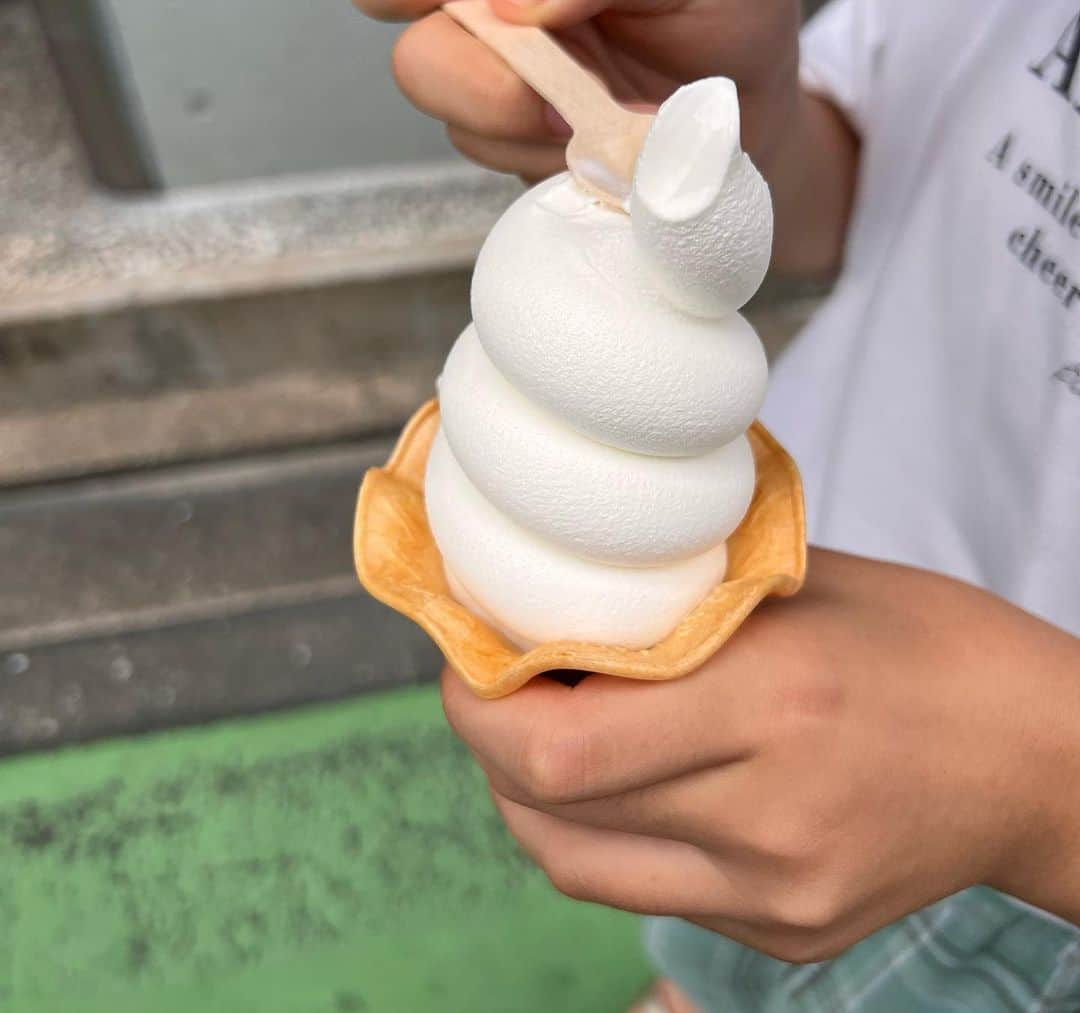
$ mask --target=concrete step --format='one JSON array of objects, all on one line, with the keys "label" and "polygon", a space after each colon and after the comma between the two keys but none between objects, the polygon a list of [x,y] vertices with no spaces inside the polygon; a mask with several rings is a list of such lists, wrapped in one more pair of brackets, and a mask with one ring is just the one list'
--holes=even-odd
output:
[{"label": "concrete step", "polygon": [[0,752],[11,752],[283,708],[429,679],[438,671],[438,653],[420,630],[363,594],[351,570],[351,526],[356,490],[365,469],[386,459],[387,442],[350,442],[340,446],[71,482],[0,494],[0,553],[7,578],[0,589]]},{"label": "concrete step", "polygon": [[434,381],[450,346],[468,319],[469,272],[451,271],[368,283],[360,282],[315,289],[286,290],[230,299],[186,302],[0,327],[0,485],[21,485],[70,476],[322,442],[394,431],[416,406],[434,394]]}]

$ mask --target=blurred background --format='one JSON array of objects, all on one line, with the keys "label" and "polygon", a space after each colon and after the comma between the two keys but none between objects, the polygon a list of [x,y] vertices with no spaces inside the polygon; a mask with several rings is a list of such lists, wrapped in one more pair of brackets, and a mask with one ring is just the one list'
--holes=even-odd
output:
[{"label": "blurred background", "polygon": [[[517,853],[492,814],[480,779],[443,725],[433,682],[440,659],[421,632],[364,596],[351,573],[350,533],[355,492],[365,468],[384,459],[398,426],[428,396],[446,351],[466,322],[470,266],[485,234],[520,185],[457,160],[439,125],[416,114],[395,92],[387,64],[397,28],[370,23],[342,0],[0,0],[0,753],[0,1009],[16,1011],[273,1010],[322,1011],[620,1011],[648,979],[634,919],[559,899]],[[751,311],[773,353],[801,326],[819,294],[770,283]]]}]

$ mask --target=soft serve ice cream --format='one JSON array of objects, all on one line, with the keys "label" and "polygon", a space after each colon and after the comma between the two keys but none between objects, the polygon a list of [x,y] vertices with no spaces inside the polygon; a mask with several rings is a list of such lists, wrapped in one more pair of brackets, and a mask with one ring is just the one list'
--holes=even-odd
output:
[{"label": "soft serve ice cream", "polygon": [[754,459],[745,433],[761,405],[767,382],[766,355],[754,330],[738,311],[760,286],[770,258],[773,216],[767,185],[741,149],[736,87],[727,79],[709,79],[683,88],[662,106],[639,159],[627,215],[601,205],[564,174],[524,194],[497,223],[479,255],[472,290],[473,323],[455,343],[438,384],[442,423],[428,460],[425,489],[428,518],[454,598],[521,647],[561,639],[644,649],[664,638],[722,580],[727,566],[726,541],[746,515],[755,487]]}]

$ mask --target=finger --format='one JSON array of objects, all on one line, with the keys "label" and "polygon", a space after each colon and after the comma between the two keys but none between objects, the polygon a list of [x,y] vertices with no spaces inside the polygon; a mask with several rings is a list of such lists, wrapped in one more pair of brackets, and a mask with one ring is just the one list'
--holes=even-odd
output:
[{"label": "finger", "polygon": [[494,793],[494,801],[511,834],[548,877],[555,889],[576,900],[601,904],[638,914],[681,918],[784,961],[805,963],[833,957],[882,923],[872,922],[828,929],[791,925],[769,911],[747,884],[735,882],[722,866],[698,849],[685,844],[583,827],[524,808]]},{"label": "finger", "polygon": [[746,763],[738,763],[701,771],[659,784],[584,802],[552,804],[523,795],[519,787],[500,772],[484,767],[493,791],[519,804],[561,820],[599,829],[666,839],[696,846],[714,854],[739,855],[752,843],[748,838],[758,823],[753,811],[747,812],[747,801],[753,797],[747,790]]},{"label": "finger", "polygon": [[442,0],[353,0],[354,5],[370,17],[385,21],[411,21],[424,16],[438,9],[441,5]]},{"label": "finger", "polygon": [[706,855],[690,845],[585,827],[536,812],[496,794],[493,798],[507,827],[526,853],[538,864],[559,891],[575,899],[602,904],[641,914],[710,917],[722,912],[730,916],[744,907],[719,867]]},{"label": "finger", "polygon": [[559,804],[591,800],[654,784],[713,765],[727,764],[750,755],[752,742],[741,711],[747,692],[708,666],[692,676],[666,683],[651,683],[594,675],[573,689],[545,679],[536,679],[508,698],[486,702],[475,697],[453,673],[443,675],[443,705],[449,722],[486,765],[502,773],[526,797]]},{"label": "finger", "polygon": [[456,149],[472,161],[497,171],[517,174],[538,181],[567,170],[565,143],[553,142],[543,144],[495,139],[472,133],[465,129],[451,126],[448,130],[448,134]]},{"label": "finger", "polygon": [[543,142],[559,136],[545,111],[545,103],[497,55],[442,13],[438,12],[409,27],[399,39],[393,53],[393,71],[399,86],[412,103],[428,115],[474,133],[496,138]]},{"label": "finger", "polygon": [[518,0],[489,0],[491,8],[500,18],[514,23],[536,25],[553,28],[562,28],[580,24],[609,8],[616,7],[623,9],[646,9],[651,5],[649,0],[614,3],[610,0],[545,0],[541,2],[523,3]]}]

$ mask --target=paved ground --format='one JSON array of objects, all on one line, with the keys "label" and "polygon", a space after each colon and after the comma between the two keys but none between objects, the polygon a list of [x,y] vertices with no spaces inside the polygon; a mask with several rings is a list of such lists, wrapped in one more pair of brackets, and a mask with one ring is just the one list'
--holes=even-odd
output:
[{"label": "paved ground", "polygon": [[618,1013],[649,977],[639,951],[636,919],[558,898],[503,833],[470,759],[445,728],[434,692],[428,689],[367,696],[352,703],[7,761],[0,790],[0,1007],[11,1013],[187,1013],[192,1009],[269,1013],[549,1013]]}]

